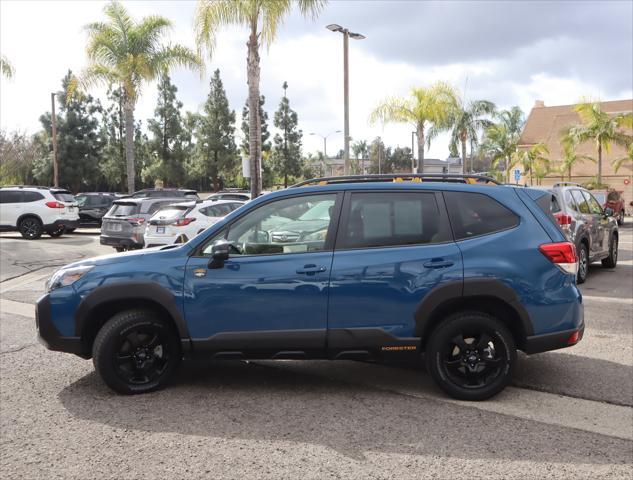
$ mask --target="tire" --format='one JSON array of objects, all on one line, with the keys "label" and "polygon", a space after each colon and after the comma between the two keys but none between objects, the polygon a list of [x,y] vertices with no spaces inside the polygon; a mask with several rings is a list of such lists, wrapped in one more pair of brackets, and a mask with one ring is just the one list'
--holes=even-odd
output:
[{"label": "tire", "polygon": [[602,266],[605,268],[615,268],[617,264],[618,256],[618,237],[612,236],[610,243],[609,252],[609,256],[602,260]]},{"label": "tire", "polygon": [[65,233],[71,233],[75,231],[77,229],[75,228],[66,228],[65,231]]},{"label": "tire", "polygon": [[64,228],[65,227],[59,227],[59,228],[55,230],[51,230],[47,231],[47,234],[52,237],[55,238],[62,236],[66,231]]},{"label": "tire", "polygon": [[517,362],[517,355],[515,343],[512,334],[498,319],[485,313],[473,311],[464,311],[452,315],[438,325],[432,333],[426,345],[425,357],[427,370],[441,389],[451,397],[462,400],[479,401],[487,399],[501,392],[510,381]]},{"label": "tire", "polygon": [[578,251],[578,256],[579,264],[577,278],[577,284],[581,284],[585,282],[587,278],[589,269],[589,257],[587,245],[582,242]]},{"label": "tire", "polygon": [[34,240],[40,238],[42,234],[43,230],[42,222],[38,218],[34,217],[26,217],[22,219],[21,218],[18,228],[23,238],[29,240]]},{"label": "tire", "polygon": [[116,252],[121,253],[126,251],[128,250],[124,247],[114,247],[116,251]]},{"label": "tire", "polygon": [[157,390],[166,384],[180,363],[181,357],[180,343],[177,333],[171,325],[151,311],[142,309],[132,309],[115,314],[99,331],[93,345],[93,362],[96,370],[108,387],[121,394],[139,394]]}]

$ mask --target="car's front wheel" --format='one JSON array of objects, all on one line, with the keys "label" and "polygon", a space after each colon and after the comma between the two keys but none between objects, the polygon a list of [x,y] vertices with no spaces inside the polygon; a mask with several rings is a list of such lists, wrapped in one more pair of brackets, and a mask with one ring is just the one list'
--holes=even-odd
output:
[{"label": "car's front wheel", "polygon": [[22,219],[18,225],[19,231],[23,238],[29,240],[33,240],[37,239],[41,237],[43,231],[43,227],[42,223],[38,218],[34,217],[27,217]]},{"label": "car's front wheel", "polygon": [[137,394],[153,391],[163,386],[169,379],[177,367],[181,359],[180,343],[177,334],[170,324],[150,310],[140,309],[133,309],[116,314],[100,329],[93,346],[93,362],[96,370],[107,385],[116,392],[124,394]]},{"label": "car's front wheel", "polygon": [[497,319],[485,313],[467,311],[452,315],[435,328],[426,345],[426,359],[427,369],[441,389],[454,398],[473,401],[485,400],[501,392],[510,381],[517,359],[515,342],[509,330]]},{"label": "car's front wheel", "polygon": [[588,274],[589,266],[589,259],[588,248],[585,243],[581,243],[580,247],[578,251],[578,263],[577,284],[581,284],[585,282],[587,278]]}]

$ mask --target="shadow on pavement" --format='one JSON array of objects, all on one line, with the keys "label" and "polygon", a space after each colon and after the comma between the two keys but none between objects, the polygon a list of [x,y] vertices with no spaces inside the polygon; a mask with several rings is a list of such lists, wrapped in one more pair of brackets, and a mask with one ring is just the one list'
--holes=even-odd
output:
[{"label": "shadow on pavement", "polygon": [[[116,428],[221,438],[266,441],[289,441],[325,446],[354,459],[364,460],[364,451],[470,459],[505,459],[554,462],[563,457],[570,463],[597,464],[625,463],[630,461],[631,442],[535,422],[438,401],[407,396],[340,382],[246,362],[187,363],[183,365],[175,382],[165,390],[135,397],[115,395],[103,385],[95,372],[88,374],[60,392],[60,400],[69,413],[80,419],[104,424]],[[346,368],[346,363],[341,361],[340,368]],[[412,382],[419,377],[412,373]]]}]

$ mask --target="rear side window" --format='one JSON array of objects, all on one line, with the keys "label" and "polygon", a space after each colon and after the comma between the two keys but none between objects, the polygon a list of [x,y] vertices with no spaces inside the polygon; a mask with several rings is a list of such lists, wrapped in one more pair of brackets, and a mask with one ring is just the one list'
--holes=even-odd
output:
[{"label": "rear side window", "polygon": [[382,192],[362,193],[351,193],[351,198],[347,220],[337,241],[337,249],[398,246],[437,243],[449,240],[440,225],[440,215],[434,192]]},{"label": "rear side window", "polygon": [[225,204],[219,205],[206,207],[204,214],[211,217],[222,217],[228,215],[231,211],[229,206]]},{"label": "rear side window", "polygon": [[578,212],[578,208],[573,198],[570,190],[565,190],[564,193],[564,203],[572,210]]},{"label": "rear side window", "polygon": [[75,197],[69,192],[52,192],[53,196],[57,201],[62,202],[75,202]]},{"label": "rear side window", "polygon": [[487,195],[468,192],[444,192],[452,226],[456,240],[465,239],[488,234],[512,228],[519,224],[519,217],[507,208]]},{"label": "rear side window", "polygon": [[26,191],[24,193],[23,191],[23,196],[22,201],[25,202],[33,202],[38,201],[44,199],[44,196],[40,193],[38,192]]},{"label": "rear side window", "polygon": [[592,214],[602,214],[602,209],[600,205],[597,201],[589,192],[583,191],[582,193],[586,199]]},{"label": "rear side window", "polygon": [[22,197],[23,191],[16,191],[4,190],[0,192],[0,203],[19,203],[22,201]]},{"label": "rear side window", "polygon": [[127,202],[122,202],[120,203],[118,202],[113,204],[111,211],[110,210],[109,215],[114,216],[128,216],[135,215],[139,213],[139,206],[137,203]]},{"label": "rear side window", "polygon": [[581,190],[572,190],[571,192],[575,202],[578,207],[578,211],[583,214],[590,214],[590,208],[586,200],[582,194]]}]

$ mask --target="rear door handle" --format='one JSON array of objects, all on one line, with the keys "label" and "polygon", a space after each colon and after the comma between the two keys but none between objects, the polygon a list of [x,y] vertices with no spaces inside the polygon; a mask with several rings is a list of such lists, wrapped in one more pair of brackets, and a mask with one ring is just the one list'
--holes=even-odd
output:
[{"label": "rear door handle", "polygon": [[297,275],[298,274],[302,274],[313,275],[317,273],[321,273],[326,271],[326,268],[323,266],[317,266],[313,264],[307,264],[309,265],[304,265],[304,267],[296,270]]},{"label": "rear door handle", "polygon": [[425,262],[423,265],[426,268],[444,268],[449,267],[454,265],[454,262],[447,260],[443,260],[439,259],[441,260],[433,260]]}]

